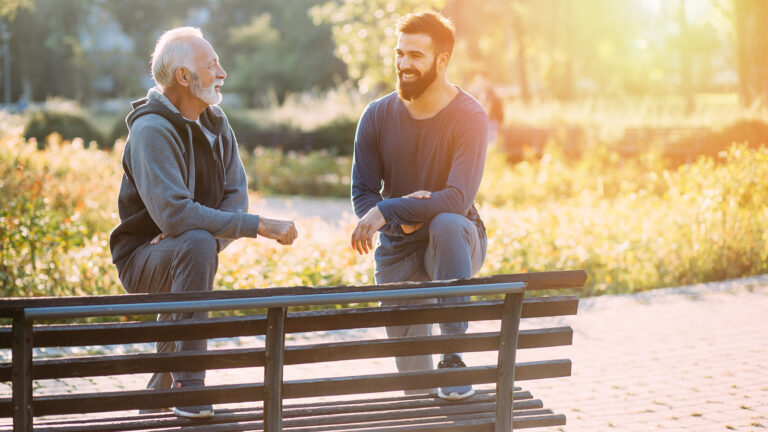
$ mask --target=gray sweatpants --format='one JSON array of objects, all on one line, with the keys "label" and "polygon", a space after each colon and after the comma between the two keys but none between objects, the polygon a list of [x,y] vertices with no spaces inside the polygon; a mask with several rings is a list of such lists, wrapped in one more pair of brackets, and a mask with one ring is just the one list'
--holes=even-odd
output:
[{"label": "gray sweatpants", "polygon": [[[212,290],[214,277],[218,266],[218,257],[216,240],[209,232],[201,230],[193,230],[175,237],[168,237],[153,245],[147,243],[136,249],[132,255],[118,265],[118,274],[125,290],[130,293],[175,293]],[[154,373],[147,386],[148,389],[156,389],[171,388],[173,380],[205,379],[205,371],[175,371],[171,373]],[[157,352],[200,351],[207,351],[207,340],[162,341],[157,343]],[[159,314],[157,319],[160,321],[208,318],[208,312]]]},{"label": "gray sweatpants", "polygon": [[[377,265],[375,277],[377,284],[407,281],[422,281],[470,278],[479,271],[485,258],[487,243],[485,236],[481,237],[475,224],[463,216],[451,213],[440,213],[429,224],[429,241],[422,258],[420,251],[384,268]],[[414,337],[431,335],[432,324],[420,324],[403,326],[388,326],[386,330],[389,337]],[[399,371],[427,370],[433,368],[432,355],[397,357],[396,362]],[[470,301],[468,297],[448,297],[448,298],[390,302],[381,302],[382,306],[433,303],[437,302],[445,304]],[[440,323],[441,334],[465,334],[468,327],[467,322]],[[432,389],[405,392],[408,393],[435,393]]]}]

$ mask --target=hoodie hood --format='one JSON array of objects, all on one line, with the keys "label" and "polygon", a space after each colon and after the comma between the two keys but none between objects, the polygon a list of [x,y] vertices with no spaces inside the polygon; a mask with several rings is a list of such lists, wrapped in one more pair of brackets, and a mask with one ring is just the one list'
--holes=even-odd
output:
[{"label": "hoodie hood", "polygon": [[[180,112],[162,92],[158,87],[153,87],[148,92],[145,98],[132,102],[132,110],[126,118],[126,122],[129,132],[137,119],[148,114],[156,114],[163,117],[179,130],[185,129],[187,125],[192,125],[196,122],[183,117]],[[224,116],[222,110],[217,106],[208,106],[201,114],[199,119],[201,124],[208,130],[218,136],[222,133],[225,125]]]}]

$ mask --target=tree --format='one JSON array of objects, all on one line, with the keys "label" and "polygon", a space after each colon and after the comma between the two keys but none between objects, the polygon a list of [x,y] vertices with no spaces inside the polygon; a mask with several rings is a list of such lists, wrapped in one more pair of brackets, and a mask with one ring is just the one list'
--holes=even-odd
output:
[{"label": "tree", "polygon": [[766,71],[768,71],[768,34],[763,28],[768,19],[768,2],[760,0],[734,0],[734,21],[736,32],[736,39],[739,79],[739,90],[742,103],[747,106],[755,103],[766,104],[768,100],[768,79],[766,79]]},{"label": "tree", "polygon": [[310,13],[316,25],[330,24],[336,47],[335,54],[346,64],[349,77],[357,82],[362,93],[375,92],[393,87],[394,77],[394,49],[396,42],[395,36],[396,24],[402,15],[413,12],[427,10],[440,10],[444,6],[445,0],[333,0],[311,8]]},{"label": "tree", "polygon": [[3,18],[9,21],[13,21],[17,12],[22,9],[30,8],[31,4],[31,0],[0,0],[0,18]]},{"label": "tree", "polygon": [[216,41],[221,59],[230,76],[228,80],[231,89],[243,93],[248,105],[257,105],[272,90],[280,102],[288,92],[296,92],[313,88],[326,89],[346,78],[345,65],[333,56],[334,45],[329,26],[322,24],[314,25],[308,14],[310,8],[321,0],[294,0],[287,2],[276,0],[221,0],[218,5],[221,10],[238,12],[232,13],[213,14],[211,22],[206,27]]},{"label": "tree", "polygon": [[54,95],[59,95],[74,98],[83,98],[89,95],[89,79],[88,70],[80,67],[83,63],[83,53],[78,36],[78,31],[89,2],[85,0],[69,0],[66,7],[62,8],[60,2],[53,0],[36,0],[29,3],[28,7],[18,9],[11,24],[12,76],[14,80],[13,86],[15,95],[20,94],[22,89],[32,92],[32,98],[38,100]]}]

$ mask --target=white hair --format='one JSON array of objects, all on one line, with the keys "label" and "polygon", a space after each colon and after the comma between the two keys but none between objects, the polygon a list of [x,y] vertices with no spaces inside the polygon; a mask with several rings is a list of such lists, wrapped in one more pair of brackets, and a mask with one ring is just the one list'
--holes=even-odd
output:
[{"label": "white hair", "polygon": [[192,60],[193,53],[192,48],[188,41],[192,37],[204,38],[200,29],[195,27],[180,27],[165,32],[157,41],[152,57],[151,67],[153,78],[159,88],[164,90],[172,84],[175,71],[180,67],[184,67],[188,69],[193,73],[197,72]]}]

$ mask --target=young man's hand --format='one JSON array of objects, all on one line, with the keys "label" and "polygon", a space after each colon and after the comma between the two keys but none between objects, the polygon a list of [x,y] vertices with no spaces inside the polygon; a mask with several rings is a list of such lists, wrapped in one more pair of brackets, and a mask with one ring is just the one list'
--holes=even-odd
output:
[{"label": "young man's hand", "polygon": [[360,219],[351,236],[351,246],[361,255],[366,254],[371,250],[373,250],[373,236],[380,228],[384,226],[386,222],[382,214],[377,206],[374,206],[364,217]]},{"label": "young man's hand", "polygon": [[405,198],[426,199],[428,199],[431,197],[431,191],[419,190],[406,195],[402,197]]},{"label": "young man's hand", "polygon": [[[402,197],[404,198],[425,199],[429,199],[431,196],[431,191],[420,190],[404,196]],[[425,224],[423,222],[418,224],[408,225],[401,225],[402,230],[406,234],[410,234],[414,232],[420,228]]]},{"label": "young man's hand", "polygon": [[272,239],[283,245],[291,245],[297,237],[297,231],[292,221],[277,220],[260,217],[259,219],[258,234],[264,237]]}]

